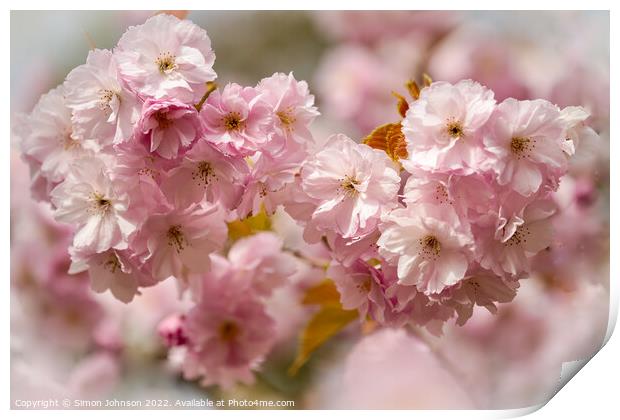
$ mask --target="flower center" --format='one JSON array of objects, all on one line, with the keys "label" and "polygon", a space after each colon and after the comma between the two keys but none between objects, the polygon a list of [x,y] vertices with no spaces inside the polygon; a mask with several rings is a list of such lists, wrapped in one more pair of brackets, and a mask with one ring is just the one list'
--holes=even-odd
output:
[{"label": "flower center", "polygon": [[111,90],[107,89],[104,89],[100,90],[99,104],[98,104],[100,109],[105,111],[109,109],[109,104],[114,96],[115,93]]},{"label": "flower center", "polygon": [[259,182],[259,187],[258,185],[259,193],[259,197],[262,198],[266,197],[268,193],[267,187],[265,183],[261,182]]},{"label": "flower center", "polygon": [[285,127],[286,130],[292,130],[291,126],[295,123],[296,119],[292,114],[292,110],[288,109],[289,110],[285,110],[276,112],[276,114],[284,127]]},{"label": "flower center", "polygon": [[79,142],[72,137],[72,131],[70,127],[68,127],[61,136],[60,141],[62,145],[64,150],[67,151],[75,148],[79,146]]},{"label": "flower center", "polygon": [[154,114],[154,117],[158,124],[159,129],[165,130],[166,129],[170,127],[173,123],[173,121],[167,118],[167,114],[164,112],[159,111]]},{"label": "flower center", "polygon": [[355,186],[360,185],[360,181],[355,178],[352,176],[347,175],[342,180],[341,178],[341,182],[340,186],[346,196],[352,196],[356,195],[358,191],[357,190]]},{"label": "flower center", "polygon": [[239,327],[235,322],[231,321],[225,321],[220,324],[219,329],[219,337],[224,341],[231,341],[237,337],[240,331]]},{"label": "flower center", "polygon": [[223,124],[227,131],[237,131],[242,128],[243,123],[240,114],[236,112],[230,112],[230,113],[226,115],[223,119]]},{"label": "flower center", "polygon": [[155,62],[161,74],[168,74],[177,68],[175,61],[176,57],[169,52],[160,53]]},{"label": "flower center", "polygon": [[357,289],[362,293],[370,293],[371,287],[371,278],[369,277],[362,282],[357,284]]},{"label": "flower center", "polygon": [[522,225],[517,228],[512,236],[505,242],[505,246],[520,246],[524,245],[527,241],[527,237],[529,236],[530,232],[529,227]]},{"label": "flower center", "polygon": [[108,213],[112,206],[111,200],[107,198],[102,194],[98,192],[92,192],[90,199],[90,211],[95,214],[104,215]]},{"label": "flower center", "polygon": [[115,253],[112,252],[110,255],[108,260],[103,263],[103,267],[107,270],[113,274],[121,267],[121,265]]},{"label": "flower center", "polygon": [[217,180],[217,177],[210,163],[205,161],[202,161],[198,163],[196,170],[192,172],[192,179],[197,181],[198,185],[203,185],[206,187],[210,183],[211,179]]},{"label": "flower center", "polygon": [[459,138],[463,136],[463,128],[462,124],[458,121],[454,120],[448,120],[447,124],[446,125],[446,130],[448,134],[451,138]]},{"label": "flower center", "polygon": [[448,203],[452,204],[452,201],[449,199],[449,195],[446,187],[442,184],[438,184],[435,189],[435,192],[434,197],[438,202],[442,204],[444,203]]},{"label": "flower center", "polygon": [[431,235],[427,235],[418,241],[422,247],[422,254],[427,257],[435,258],[440,255],[441,249],[441,244],[435,236]]},{"label": "flower center", "polygon": [[529,152],[532,150],[534,142],[529,138],[523,137],[513,137],[510,144],[510,148],[513,154],[517,155],[518,158],[524,157],[529,157]]},{"label": "flower center", "polygon": [[184,249],[186,245],[188,245],[180,225],[174,225],[169,228],[167,233],[168,245],[175,248],[178,254]]}]

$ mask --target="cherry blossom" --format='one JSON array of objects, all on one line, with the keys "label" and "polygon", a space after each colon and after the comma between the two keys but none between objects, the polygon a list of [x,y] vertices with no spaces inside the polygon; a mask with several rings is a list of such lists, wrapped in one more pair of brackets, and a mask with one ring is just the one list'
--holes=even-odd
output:
[{"label": "cherry blossom", "polygon": [[384,211],[390,208],[399,189],[400,179],[393,164],[385,153],[373,149],[363,144],[357,144],[344,135],[335,135],[330,138],[325,146],[306,163],[302,170],[302,187],[309,196],[320,201],[313,215],[322,229],[332,229],[345,237],[352,237],[374,229]]},{"label": "cherry blossom", "polygon": [[244,87],[234,83],[226,85],[223,90],[217,90],[210,95],[207,101],[203,106],[200,114],[205,124],[205,133],[204,138],[214,144],[227,154],[246,156],[251,155],[269,140],[270,120],[270,110],[268,104],[263,101],[260,93],[256,88]]},{"label": "cherry blossom", "polygon": [[193,106],[185,104],[176,100],[153,100],[149,99],[143,105],[141,117],[136,126],[134,134],[136,139],[148,145],[151,153],[155,152],[166,159],[173,159],[184,153],[201,134],[201,129],[196,110]]},{"label": "cherry blossom", "polygon": [[79,249],[87,249],[98,253],[113,248],[126,249],[128,236],[136,227],[125,218],[125,213],[128,208],[128,199],[126,195],[118,192],[118,186],[111,180],[107,169],[102,161],[96,158],[86,157],[73,162],[71,169],[66,179],[51,192],[51,200],[56,208],[54,216],[58,221],[76,224],[78,228],[73,241],[73,246]]},{"label": "cherry blossom", "polygon": [[71,109],[74,128],[74,136],[79,139],[95,139],[102,147],[127,140],[132,136],[134,126],[140,115],[140,100],[124,86],[119,79],[116,63],[111,51],[97,49],[90,51],[85,64],[77,67],[71,71],[67,77],[65,85],[65,94],[67,106]]},{"label": "cherry blossom", "polygon": [[386,223],[383,227],[381,236],[378,241],[379,251],[387,260],[397,263],[399,283],[406,285],[416,285],[419,291],[429,294],[441,292],[445,287],[453,285],[463,279],[467,270],[469,254],[473,243],[468,227],[463,225],[454,211],[448,207],[428,205],[419,205],[395,210],[383,217]]},{"label": "cherry blossom", "polygon": [[215,58],[208,35],[204,30],[187,20],[180,20],[168,14],[159,14],[147,20],[144,24],[132,27],[122,36],[114,53],[121,78],[134,90],[141,95],[158,99],[166,97],[191,102],[198,102],[206,90],[205,83],[214,80],[216,75],[213,69]]},{"label": "cherry blossom", "polygon": [[70,163],[77,158],[87,154],[86,150],[90,148],[88,144],[80,141],[75,137],[71,117],[71,111],[65,100],[65,88],[62,84],[42,96],[30,115],[23,120],[21,126],[21,147],[25,156],[40,169],[42,176],[54,183],[62,181],[69,171]]},{"label": "cherry blossom", "polygon": [[142,263],[147,264],[153,277],[156,281],[162,281],[172,276],[181,281],[189,281],[190,274],[200,274],[206,272],[210,267],[209,254],[222,246],[226,238],[227,229],[224,219],[225,213],[216,205],[195,204],[185,208],[164,209],[150,215],[144,222],[131,241],[131,246],[139,257]]},{"label": "cherry blossom", "polygon": [[406,139],[409,158],[402,161],[407,169],[417,167],[441,171],[450,170],[468,171],[476,167],[481,153],[481,130],[491,115],[495,107],[494,94],[490,89],[470,80],[463,80],[454,85],[444,82],[437,82],[421,90],[419,99],[412,102],[403,123],[403,133]]},{"label": "cherry blossom", "polygon": [[[215,274],[204,280],[201,299],[197,305],[187,313],[184,325],[184,331],[188,341],[183,368],[184,376],[188,379],[200,379],[200,383],[205,386],[215,384],[228,388],[238,382],[249,384],[253,382],[254,378],[252,371],[262,360],[272,346],[275,338],[275,322],[265,311],[264,306],[255,296],[226,275],[226,270],[221,278]],[[217,266],[217,258],[213,265]]]},{"label": "cherry blossom", "polygon": [[556,176],[566,170],[568,156],[565,152],[564,124],[560,118],[560,112],[557,107],[544,100],[520,101],[513,99],[508,99],[498,105],[488,125],[488,129],[483,139],[485,147],[494,157],[488,162],[497,172],[499,185],[507,185],[524,196],[528,196],[538,191],[546,177],[558,178]]}]

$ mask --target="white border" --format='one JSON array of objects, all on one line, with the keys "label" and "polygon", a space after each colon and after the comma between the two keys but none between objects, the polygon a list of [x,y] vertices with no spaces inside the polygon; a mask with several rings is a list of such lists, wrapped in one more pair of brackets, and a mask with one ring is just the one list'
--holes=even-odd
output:
[{"label": "white border", "polygon": [[[619,365],[616,355],[620,354],[620,340],[613,336],[600,352],[545,406],[530,416],[539,419],[567,417],[611,418],[617,412],[617,374]],[[422,2],[384,0],[380,2],[359,0],[355,2],[330,0],[296,1],[275,0],[256,2],[245,1],[207,2],[198,0],[170,1],[152,0],[147,4],[154,9],[196,9],[233,10],[262,8],[267,9],[404,9],[409,8],[422,9],[526,10],[554,9],[558,2],[534,0],[508,1],[475,1],[461,2],[438,0]],[[318,414],[328,418],[355,417],[356,419],[387,415],[392,418],[470,418],[475,419],[512,417],[527,414],[533,410],[473,411],[391,411],[383,413],[347,411],[328,412],[298,411],[293,415],[300,418],[311,418]],[[52,5],[65,10],[90,10],[143,9],[146,3],[133,0],[109,0],[105,2],[57,1]],[[5,246],[2,256],[4,270],[5,304],[2,332],[4,338],[9,338],[9,204],[5,198],[2,214],[4,221],[1,229]],[[617,250],[618,224],[615,218],[611,218],[611,254],[610,281],[611,295],[609,336],[617,319],[618,303]],[[588,2],[566,1],[561,3],[564,10],[610,10],[610,39],[618,39],[618,11],[613,9],[611,1],[589,0]],[[280,412],[264,411],[241,412],[233,411],[183,411],[183,417],[203,418],[207,417],[234,418],[241,415],[247,415],[258,419],[289,418],[293,413],[285,411]],[[42,415],[46,418],[82,418],[86,415],[94,419],[110,417],[110,411],[91,411],[87,414],[80,411],[9,411],[8,418],[30,418]],[[0,348],[4,373],[2,382],[3,408],[9,410],[9,347],[7,339]],[[618,58],[617,43],[610,42],[612,86],[611,109],[613,116],[618,103],[614,77],[618,70]],[[52,4],[42,1],[16,1],[10,0],[5,2],[10,10],[46,10]],[[0,182],[2,197],[9,197],[10,167],[9,153],[4,149],[2,166],[3,176]],[[9,147],[10,109],[6,94],[2,104],[5,147]],[[10,50],[10,15],[7,9],[3,17],[3,50],[7,55]],[[618,181],[618,169],[615,163],[619,147],[611,140],[611,183],[615,186]],[[156,419],[179,415],[162,410],[149,412],[148,416]],[[1,66],[7,93],[10,89],[9,66]],[[611,214],[615,215],[618,208],[616,194],[611,193]],[[611,117],[611,134],[618,133],[618,118]],[[145,415],[126,411],[116,411],[111,415]]]}]

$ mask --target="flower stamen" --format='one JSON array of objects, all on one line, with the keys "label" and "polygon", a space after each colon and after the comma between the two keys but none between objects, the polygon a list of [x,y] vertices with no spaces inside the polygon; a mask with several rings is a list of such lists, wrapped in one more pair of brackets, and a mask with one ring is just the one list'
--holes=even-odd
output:
[{"label": "flower stamen", "polygon": [[350,197],[354,196],[358,193],[356,185],[360,185],[360,181],[352,176],[347,175],[343,179],[339,180],[341,181],[340,187],[343,191],[345,195]]},{"label": "flower stamen", "polygon": [[535,139],[533,142],[530,138],[522,137],[512,137],[510,144],[510,148],[512,153],[516,155],[519,160],[522,157],[528,157],[530,156],[529,152],[532,151],[533,147],[535,143]]},{"label": "flower stamen", "polygon": [[187,242],[183,233],[180,225],[174,225],[169,228],[167,233],[168,245],[175,248],[178,254],[184,249],[187,244]]},{"label": "flower stamen", "polygon": [[177,68],[175,61],[176,57],[169,52],[164,52],[160,53],[155,62],[156,63],[161,74],[168,74]]},{"label": "flower stamen", "polygon": [[108,213],[112,206],[111,200],[107,198],[102,194],[98,192],[92,192],[90,199],[91,203],[90,204],[90,212],[97,214],[104,215]]},{"label": "flower stamen", "polygon": [[241,129],[243,125],[240,114],[236,112],[231,112],[223,118],[223,124],[227,131],[237,131]]},{"label": "flower stamen", "polygon": [[439,240],[435,236],[431,235],[427,235],[419,240],[419,243],[422,248],[422,252],[423,256],[428,257],[432,259],[436,259],[440,255],[441,249],[441,244]]},{"label": "flower stamen", "polygon": [[219,337],[224,341],[231,341],[235,339],[239,334],[240,330],[238,326],[235,322],[231,321],[224,321],[219,327]]},{"label": "flower stamen", "polygon": [[462,137],[464,133],[463,131],[463,127],[461,123],[461,122],[452,119],[447,121],[446,126],[446,130],[448,135],[452,138],[458,138]]},{"label": "flower stamen", "polygon": [[197,181],[198,185],[202,185],[206,187],[210,183],[212,179],[217,181],[217,176],[213,168],[210,163],[205,161],[202,161],[198,163],[196,170],[192,172],[192,179]]}]

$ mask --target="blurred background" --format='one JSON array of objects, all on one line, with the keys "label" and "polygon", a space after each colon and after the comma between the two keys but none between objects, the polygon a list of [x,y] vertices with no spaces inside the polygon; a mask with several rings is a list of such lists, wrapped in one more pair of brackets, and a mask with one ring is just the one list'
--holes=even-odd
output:
[{"label": "blurred background", "polygon": [[[254,387],[238,387],[225,393],[217,388],[204,389],[181,379],[155,333],[157,323],[168,314],[184,307],[173,284],[159,284],[128,305],[90,291],[87,277],[66,275],[69,261],[66,249],[72,232],[52,221],[49,210],[30,199],[28,170],[11,143],[11,278],[11,400],[71,396],[126,399],[246,397],[296,401],[296,408],[516,408],[543,402],[556,391],[563,362],[588,358],[600,347],[607,327],[609,300],[609,14],[605,12],[542,11],[464,12],[436,11],[371,12],[191,11],[187,17],[208,31],[216,57],[215,69],[221,85],[229,81],[252,85],[277,71],[294,73],[296,78],[308,81],[322,115],[313,126],[317,139],[339,131],[359,140],[376,126],[399,119],[391,91],[405,93],[404,82],[427,73],[435,80],[475,79],[493,89],[499,102],[507,97],[547,99],[561,106],[582,105],[591,112],[590,122],[601,138],[581,145],[555,197],[562,211],[555,221],[556,241],[536,259],[533,278],[524,280],[515,301],[502,305],[495,317],[480,307],[465,327],[447,326],[442,337],[413,338],[401,331],[383,330],[361,335],[358,329],[348,329],[317,352],[296,377],[287,376],[286,369],[294,356],[297,332],[309,315],[292,294],[277,296],[271,310],[288,318],[280,344],[266,362]],[[152,11],[96,11],[11,12],[11,113],[30,112],[41,94],[61,83],[70,70],[84,62],[90,47],[112,48],[129,25],[141,24]],[[285,236],[292,227],[282,222],[275,227]]]}]

